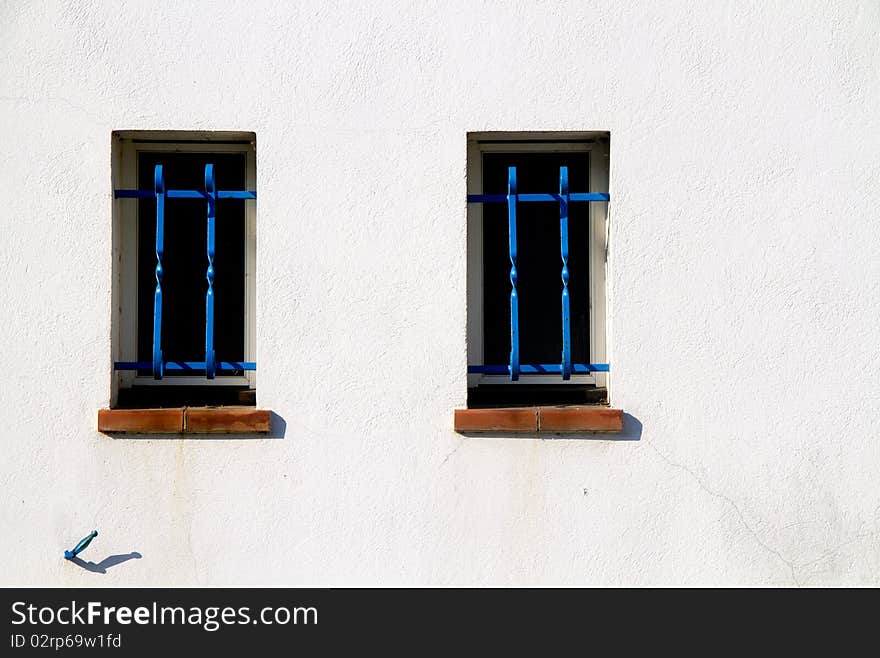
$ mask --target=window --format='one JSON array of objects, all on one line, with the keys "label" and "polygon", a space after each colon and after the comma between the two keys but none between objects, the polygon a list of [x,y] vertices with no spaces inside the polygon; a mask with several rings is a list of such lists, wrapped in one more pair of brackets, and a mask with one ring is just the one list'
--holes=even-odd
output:
[{"label": "window", "polygon": [[254,275],[255,253],[255,136],[251,133],[138,132],[114,132],[113,154],[114,220],[114,406],[125,408],[197,405],[230,405],[255,404]]},{"label": "window", "polygon": [[605,268],[609,141],[608,133],[471,133],[468,137],[468,404],[469,408],[570,403],[579,405],[607,400],[605,318]]}]

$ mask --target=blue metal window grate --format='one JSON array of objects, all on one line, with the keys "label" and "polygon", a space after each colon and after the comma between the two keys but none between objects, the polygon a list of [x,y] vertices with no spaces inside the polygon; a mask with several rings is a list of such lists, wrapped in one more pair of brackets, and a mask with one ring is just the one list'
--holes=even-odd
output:
[{"label": "blue metal window grate", "polygon": [[[154,301],[152,362],[114,362],[114,370],[151,370],[155,379],[162,379],[164,371],[185,371],[204,372],[208,379],[214,379],[217,372],[241,370],[255,371],[256,362],[242,362],[216,361],[214,349],[214,271],[215,249],[216,203],[220,199],[256,199],[256,191],[226,190],[216,190],[214,164],[205,164],[205,190],[166,190],[162,164],[156,164],[154,171],[154,190],[116,189],[113,194],[116,199],[156,198],[156,242],[155,249],[157,262],[155,270],[156,285]],[[207,203],[207,240],[206,251],[208,263],[206,273],[207,286],[206,297],[205,361],[164,361],[161,344],[162,318],[162,296],[165,206],[166,199],[204,199]]]},{"label": "blue metal window grate", "polygon": [[[509,365],[468,365],[468,373],[487,374],[509,374],[510,381],[517,381],[522,374],[560,373],[563,380],[570,380],[572,373],[609,372],[610,364],[594,364],[572,363],[571,358],[569,282],[568,205],[575,202],[607,202],[610,198],[608,193],[572,193],[569,189],[568,166],[560,167],[560,186],[558,194],[517,194],[517,167],[508,167],[508,194],[467,195],[467,203],[508,203],[508,229],[511,291],[510,296],[510,335],[511,343]],[[519,325],[517,279],[517,206],[518,202],[554,202],[560,205],[560,250],[562,262],[561,278],[562,282],[561,312],[562,316],[562,351],[560,364],[521,364],[519,357]]]}]

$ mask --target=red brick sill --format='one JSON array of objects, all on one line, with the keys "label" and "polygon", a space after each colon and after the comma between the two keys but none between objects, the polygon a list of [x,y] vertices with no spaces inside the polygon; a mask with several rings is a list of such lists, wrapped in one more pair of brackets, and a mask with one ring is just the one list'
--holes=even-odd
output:
[{"label": "red brick sill", "polygon": [[237,434],[268,433],[270,429],[270,411],[257,409],[250,407],[184,407],[161,409],[99,409],[98,414],[98,431],[106,433],[169,434]]},{"label": "red brick sill", "polygon": [[607,432],[621,432],[623,428],[623,410],[599,406],[566,406],[550,407],[531,407],[476,409],[456,409],[454,419],[455,431],[463,433],[482,432],[537,433]]}]

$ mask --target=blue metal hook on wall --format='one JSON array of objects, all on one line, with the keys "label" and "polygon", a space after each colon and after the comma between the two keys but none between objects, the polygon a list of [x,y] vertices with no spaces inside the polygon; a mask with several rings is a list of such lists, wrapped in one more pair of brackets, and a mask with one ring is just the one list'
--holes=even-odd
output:
[{"label": "blue metal hook on wall", "polygon": [[71,550],[63,552],[65,559],[71,559],[75,557],[86,548],[89,544],[98,534],[98,530],[93,530],[88,536],[84,538]]}]

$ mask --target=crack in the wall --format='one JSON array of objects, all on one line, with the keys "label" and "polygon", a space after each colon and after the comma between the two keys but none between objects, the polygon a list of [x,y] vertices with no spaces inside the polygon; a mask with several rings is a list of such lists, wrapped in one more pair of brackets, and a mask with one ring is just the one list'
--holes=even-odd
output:
[{"label": "crack in the wall", "polygon": [[880,536],[880,530],[875,530],[870,532],[858,533],[853,537],[841,543],[830,549],[828,549],[815,559],[800,564],[795,567],[797,569],[802,569],[817,563],[838,553],[844,548],[850,545],[876,536]]},{"label": "crack in the wall", "polygon": [[759,545],[768,552],[775,556],[787,566],[792,580],[797,587],[802,587],[796,575],[796,567],[791,561],[786,559],[782,554],[759,537],[757,533],[748,522],[738,505],[733,499],[708,487],[695,472],[686,466],[672,461],[667,457],[650,442],[643,439],[645,444],[668,465],[683,471],[690,475],[702,490],[712,496],[728,503],[736,513],[743,526]]},{"label": "crack in the wall", "polygon": [[[863,540],[872,538],[880,535],[880,530],[860,533],[826,550],[818,558],[797,564],[785,558],[778,549],[772,547],[759,537],[753,527],[749,524],[737,503],[731,498],[708,487],[703,481],[693,470],[686,466],[673,461],[656,448],[650,441],[642,441],[668,465],[683,471],[690,475],[702,490],[712,496],[728,503],[734,510],[743,526],[761,547],[776,557],[786,565],[793,581],[798,588],[803,585],[798,578],[797,572],[836,554],[846,547]],[[796,523],[785,526],[787,528],[800,524]]]},{"label": "crack in the wall", "polygon": [[458,446],[448,453],[445,457],[440,463],[439,467],[442,467],[453,455],[459,451],[464,444],[464,441],[460,441]]}]

